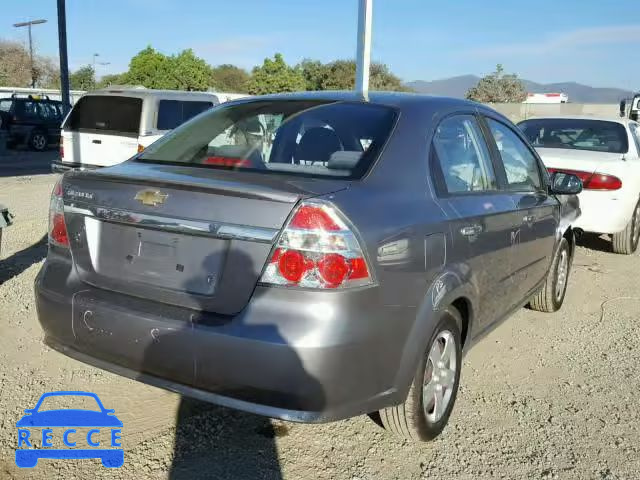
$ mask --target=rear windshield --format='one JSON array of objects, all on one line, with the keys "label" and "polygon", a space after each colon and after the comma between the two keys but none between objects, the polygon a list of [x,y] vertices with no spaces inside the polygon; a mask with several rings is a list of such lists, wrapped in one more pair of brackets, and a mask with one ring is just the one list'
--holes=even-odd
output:
[{"label": "rear windshield", "polygon": [[200,113],[213,106],[213,102],[209,101],[192,101],[170,100],[160,100],[158,109],[157,126],[158,130],[169,130],[173,129]]},{"label": "rear windshield", "polygon": [[80,98],[73,108],[64,128],[72,130],[88,130],[103,133],[138,135],[140,125],[142,105],[142,99],[119,96],[97,96],[91,95]]},{"label": "rear windshield", "polygon": [[384,106],[353,102],[281,101],[253,101],[219,106],[177,128],[146,149],[137,160],[147,162],[162,162],[216,168],[297,174],[311,176],[328,176],[359,179],[368,169],[387,139],[395,122],[396,110]]},{"label": "rear windshield", "polygon": [[548,118],[550,119],[535,119],[523,121],[518,125],[534,147],[555,148],[561,148],[614,153],[626,153],[628,149],[628,140],[625,127],[621,123],[597,120],[579,119]]}]

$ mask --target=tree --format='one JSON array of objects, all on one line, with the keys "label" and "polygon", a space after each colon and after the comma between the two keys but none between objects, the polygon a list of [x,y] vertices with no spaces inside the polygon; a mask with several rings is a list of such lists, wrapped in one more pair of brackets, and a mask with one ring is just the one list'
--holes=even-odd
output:
[{"label": "tree", "polygon": [[496,65],[496,71],[482,78],[477,85],[473,87],[467,92],[466,97],[468,99],[483,103],[521,103],[526,99],[527,93],[524,85],[515,74],[505,74],[502,64]]},{"label": "tree", "polygon": [[[21,43],[0,40],[0,85],[20,87],[27,87],[31,86],[31,63],[28,50]],[[53,60],[47,57],[36,56],[34,58],[34,69],[36,81],[36,86],[43,88],[54,87],[59,84],[59,72]]]},{"label": "tree", "polygon": [[305,89],[305,80],[299,68],[287,65],[280,53],[276,53],[273,59],[266,58],[261,66],[254,67],[251,78],[248,85],[248,92],[251,94],[263,94],[285,92],[301,91]]},{"label": "tree", "polygon": [[69,75],[70,88],[76,90],[93,90],[96,85],[94,70],[90,64],[86,66],[82,67]]},{"label": "tree", "polygon": [[185,49],[177,55],[170,56],[166,65],[169,88],[191,91],[206,91],[209,85],[211,74],[211,69],[205,61],[195,55],[192,49]]},{"label": "tree", "polygon": [[236,66],[228,64],[223,64],[211,69],[211,81],[210,83],[213,88],[221,92],[225,92],[246,93],[250,77],[249,73],[245,70]]},{"label": "tree", "polygon": [[191,49],[184,50],[177,55],[167,56],[148,46],[131,59],[128,72],[121,76],[121,80],[125,83],[144,86],[148,88],[161,89],[206,90],[209,85],[211,70],[204,60],[196,56]]},{"label": "tree", "polygon": [[308,91],[313,91],[322,90],[322,80],[326,72],[326,66],[321,63],[320,61],[308,59],[304,59],[298,66],[301,71],[305,81],[305,89]]},{"label": "tree", "polygon": [[129,65],[129,70],[123,76],[124,83],[135,85],[141,85],[148,88],[157,88],[155,89],[169,88],[168,83],[168,58],[163,54],[157,51],[148,45],[144,50],[141,51],[132,58]]},{"label": "tree", "polygon": [[[351,90],[355,88],[356,63],[352,60],[337,60],[327,64],[322,64],[318,61],[314,61],[306,59],[300,64],[306,83],[308,90]],[[402,84],[400,78],[391,73],[387,65],[377,62],[373,62],[370,68],[370,90],[397,91],[408,91],[410,90]]]},{"label": "tree", "polygon": [[96,86],[97,89],[101,88],[105,88],[114,85],[119,85],[126,84],[126,80],[125,78],[126,74],[121,73],[119,74],[108,74],[101,77],[99,81],[97,81]]},{"label": "tree", "polygon": [[38,87],[58,89],[60,88],[60,73],[58,65],[53,59],[46,57],[36,57],[35,61],[36,81]]}]

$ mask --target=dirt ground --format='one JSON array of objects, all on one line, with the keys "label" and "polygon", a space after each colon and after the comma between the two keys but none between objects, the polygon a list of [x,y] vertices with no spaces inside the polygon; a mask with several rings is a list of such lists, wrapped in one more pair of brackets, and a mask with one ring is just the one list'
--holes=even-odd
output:
[{"label": "dirt ground", "polygon": [[[56,176],[48,174],[13,177],[0,157],[0,203],[8,204],[16,215],[16,224],[6,231],[0,256],[0,479],[112,478],[313,479],[467,479],[490,478],[525,479],[640,479],[640,346],[640,278],[640,254],[629,257],[611,254],[606,240],[587,237],[577,253],[564,308],[552,315],[521,310],[476,346],[464,360],[461,391],[451,421],[443,435],[431,444],[409,444],[387,434],[365,416],[323,426],[284,423],[182,399],[178,395],[115,376],[69,359],[43,345],[33,299],[33,282],[45,256],[48,200]],[[17,442],[16,422],[27,408],[32,408],[42,393],[54,390],[84,390],[96,392],[108,408],[113,408],[123,423],[124,467],[106,470],[98,460],[61,461],[43,460],[34,469],[22,470],[15,467],[14,452]]]}]

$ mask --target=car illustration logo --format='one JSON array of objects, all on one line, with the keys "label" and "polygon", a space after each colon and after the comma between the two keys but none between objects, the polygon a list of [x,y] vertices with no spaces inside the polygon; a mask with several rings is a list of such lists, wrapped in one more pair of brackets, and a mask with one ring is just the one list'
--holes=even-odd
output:
[{"label": "car illustration logo", "polygon": [[150,206],[157,206],[164,203],[164,202],[168,196],[167,194],[164,194],[157,190],[147,189],[138,192],[134,198],[136,200],[140,201],[143,205]]},{"label": "car illustration logo", "polygon": [[[121,431],[123,424],[114,414],[114,409],[106,409],[95,393],[79,391],[58,391],[43,394],[33,409],[25,409],[26,414],[16,424],[18,431],[18,445],[15,451],[15,464],[21,468],[31,468],[36,466],[39,459],[75,459],[98,458],[106,468],[119,468],[125,463],[121,441]],[[66,408],[62,409],[48,409],[42,402],[59,399],[61,397],[79,397],[93,408],[85,409]]]}]

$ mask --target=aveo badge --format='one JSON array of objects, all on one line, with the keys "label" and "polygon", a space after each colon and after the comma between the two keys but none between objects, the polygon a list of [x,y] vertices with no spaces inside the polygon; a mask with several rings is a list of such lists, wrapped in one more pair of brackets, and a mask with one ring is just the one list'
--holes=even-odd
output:
[{"label": "aveo badge", "polygon": [[[105,408],[96,393],[77,391],[57,391],[43,394],[33,409],[25,409],[26,414],[17,423],[17,446],[15,456],[16,466],[23,468],[35,467],[40,458],[49,459],[74,459],[99,458],[105,467],[114,468],[122,466],[124,459],[121,437],[122,422],[114,415],[114,410]],[[83,408],[58,408],[62,405],[66,405],[71,402],[75,407],[77,403]]]}]

